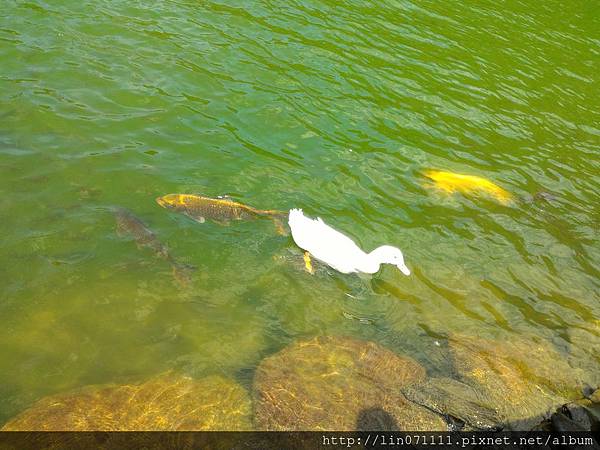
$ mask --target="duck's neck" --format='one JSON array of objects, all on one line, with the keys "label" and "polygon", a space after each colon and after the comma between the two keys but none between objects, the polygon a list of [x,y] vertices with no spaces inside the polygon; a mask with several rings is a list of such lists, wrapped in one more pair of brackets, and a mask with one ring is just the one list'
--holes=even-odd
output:
[{"label": "duck's neck", "polygon": [[357,268],[360,272],[372,274],[378,272],[381,264],[386,262],[385,260],[384,247],[380,247],[367,254],[365,252],[365,257],[361,261]]}]

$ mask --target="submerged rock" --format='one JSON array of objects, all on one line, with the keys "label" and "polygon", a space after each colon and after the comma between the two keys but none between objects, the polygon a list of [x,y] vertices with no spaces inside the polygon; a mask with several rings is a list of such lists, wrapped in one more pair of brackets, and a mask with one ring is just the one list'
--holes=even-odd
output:
[{"label": "submerged rock", "polygon": [[482,393],[506,420],[508,429],[529,430],[542,419],[549,416],[550,411],[571,398],[576,398],[581,384],[572,368],[567,364],[562,356],[549,344],[541,341],[537,342],[514,336],[510,340],[496,341],[473,337],[454,335],[448,340],[456,371],[461,379]]},{"label": "submerged rock", "polygon": [[593,402],[600,405],[600,389],[597,389],[589,395],[589,399]]},{"label": "submerged rock", "polygon": [[235,382],[219,376],[213,376],[197,380],[184,376],[168,373],[157,376],[139,385],[105,386],[90,386],[75,392],[45,397],[4,425],[1,431],[90,431],[99,430],[103,431],[204,430],[251,430],[251,404],[247,392]]},{"label": "submerged rock", "polygon": [[317,337],[311,340],[296,342],[262,361],[257,369],[254,381],[255,421],[257,428],[267,430],[353,430],[371,427],[393,430],[438,431],[447,430],[447,425],[440,416],[407,400],[399,390],[412,383],[424,381],[425,369],[410,358],[398,355],[372,342],[336,337]]},{"label": "submerged rock", "polygon": [[552,415],[551,420],[553,427],[558,431],[587,431],[591,430],[592,424],[592,419],[588,413],[588,410],[592,407],[593,403],[590,399],[582,399],[565,404]]},{"label": "submerged rock", "polygon": [[[558,408],[551,416],[535,426],[533,430],[557,433],[566,433],[581,432],[590,433],[596,442],[600,442],[600,390],[597,390],[594,395],[565,404]],[[598,444],[576,447],[570,446],[567,448],[585,448],[600,449]]]},{"label": "submerged rock", "polygon": [[430,378],[426,382],[405,387],[402,391],[406,398],[413,402],[426,407],[438,413],[463,423],[465,428],[479,430],[493,430],[502,428],[502,420],[496,410],[490,405],[488,400],[484,398],[482,394],[472,387],[459,381],[448,378]]},{"label": "submerged rock", "polygon": [[592,386],[596,386],[600,385],[600,320],[597,320],[592,323],[580,328],[575,327],[569,328],[567,332],[569,344],[569,358],[572,364],[582,370],[584,374],[584,381]]}]

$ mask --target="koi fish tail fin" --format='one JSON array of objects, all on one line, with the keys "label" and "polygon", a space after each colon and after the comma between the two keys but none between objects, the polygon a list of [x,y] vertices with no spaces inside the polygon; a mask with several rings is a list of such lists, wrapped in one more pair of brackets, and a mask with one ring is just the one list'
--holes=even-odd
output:
[{"label": "koi fish tail fin", "polygon": [[174,280],[179,286],[189,286],[192,281],[194,272],[198,269],[196,266],[190,264],[186,264],[175,261],[171,261],[172,268],[172,272]]},{"label": "koi fish tail fin", "polygon": [[276,228],[277,235],[278,234],[282,236],[286,236],[289,234],[284,224],[284,222],[281,217],[275,215],[271,217],[271,218]]}]

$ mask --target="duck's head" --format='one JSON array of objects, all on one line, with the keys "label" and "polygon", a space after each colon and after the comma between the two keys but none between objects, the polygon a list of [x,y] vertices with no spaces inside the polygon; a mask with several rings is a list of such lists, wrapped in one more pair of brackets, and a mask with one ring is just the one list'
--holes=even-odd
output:
[{"label": "duck's head", "polygon": [[400,249],[389,245],[385,245],[376,249],[373,253],[377,252],[377,257],[381,263],[393,264],[405,275],[409,276],[411,273],[404,261],[403,254]]}]

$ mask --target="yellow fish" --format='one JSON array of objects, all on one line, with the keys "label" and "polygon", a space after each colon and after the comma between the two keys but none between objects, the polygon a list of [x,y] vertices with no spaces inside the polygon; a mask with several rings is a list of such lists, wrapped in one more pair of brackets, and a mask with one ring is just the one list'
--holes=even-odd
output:
[{"label": "yellow fish", "polygon": [[432,179],[435,187],[449,194],[456,192],[470,193],[473,192],[482,192],[487,194],[494,198],[501,203],[506,205],[512,202],[513,198],[512,194],[502,188],[489,180],[477,176],[453,173],[453,172],[433,170],[428,170],[423,174],[428,178]]}]

